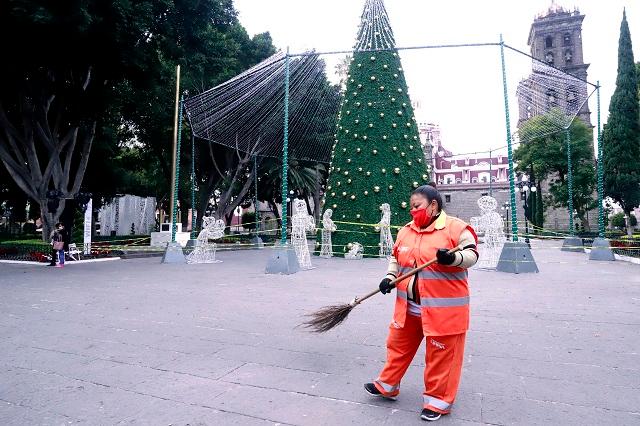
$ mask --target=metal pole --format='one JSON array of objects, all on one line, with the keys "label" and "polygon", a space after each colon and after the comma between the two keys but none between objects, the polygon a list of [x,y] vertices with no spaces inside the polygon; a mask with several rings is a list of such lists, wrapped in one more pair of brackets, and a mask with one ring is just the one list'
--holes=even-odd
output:
[{"label": "metal pole", "polygon": [[173,142],[172,165],[171,171],[170,194],[170,203],[169,208],[170,212],[170,221],[172,228],[174,221],[173,211],[174,199],[174,193],[173,188],[175,187],[176,175],[175,176],[176,162],[177,143],[178,127],[179,103],[180,79],[180,65],[176,65],[176,81],[175,102],[174,121]]},{"label": "metal pole", "polygon": [[598,79],[597,84],[597,133],[598,146],[597,171],[598,209],[598,221],[599,237],[604,239],[605,235],[604,217],[603,198],[603,155],[603,143],[601,131],[601,118],[600,95],[600,85]]},{"label": "metal pole", "polygon": [[525,218],[524,216],[525,222],[525,242],[530,248],[529,232],[528,223],[527,212],[528,212],[530,208],[529,199],[528,200],[529,195],[529,191],[524,191],[524,204]]},{"label": "metal pole", "polygon": [[196,215],[195,192],[195,136],[192,128],[191,140],[192,138],[191,167],[191,225],[192,229],[191,232],[191,239],[196,239],[196,223],[197,219]]},{"label": "metal pole", "polygon": [[254,181],[254,204],[256,228],[256,235],[258,235],[260,228],[259,229],[260,221],[260,217],[258,205],[258,178],[257,161],[257,157],[255,154],[253,157]]},{"label": "metal pole", "polygon": [[493,197],[492,196],[492,151],[490,148],[489,153],[489,169],[490,173],[489,180],[489,196]]},{"label": "metal pole", "polygon": [[573,236],[575,235],[573,215],[573,179],[572,170],[571,147],[571,142],[570,131],[568,127],[565,132],[566,137],[567,151],[567,164],[568,170],[567,174],[568,186],[568,199],[569,221],[569,227],[570,235]]},{"label": "metal pole", "polygon": [[508,96],[507,81],[506,69],[504,53],[504,43],[502,34],[500,34],[500,48],[504,95],[506,128],[509,171],[510,202],[511,208],[512,231],[513,237],[512,241],[517,242],[518,240],[517,212],[515,192],[514,173],[513,167],[512,146],[510,127],[510,122]]},{"label": "metal pole", "polygon": [[172,206],[172,210],[171,233],[172,237],[171,242],[175,242],[176,230],[175,222],[177,215],[177,210],[179,186],[179,176],[180,170],[179,157],[181,142],[181,134],[183,106],[183,97],[182,95],[179,105],[178,124],[180,128],[178,129],[177,136],[176,150],[174,152],[174,168],[173,172],[174,176],[174,183],[172,197],[173,202]]},{"label": "metal pole", "polygon": [[287,238],[287,209],[288,187],[288,143],[289,109],[289,91],[290,69],[290,64],[289,47],[287,47],[287,53],[285,59],[285,79],[284,116],[284,132],[282,168],[282,213],[281,244],[286,246]]}]

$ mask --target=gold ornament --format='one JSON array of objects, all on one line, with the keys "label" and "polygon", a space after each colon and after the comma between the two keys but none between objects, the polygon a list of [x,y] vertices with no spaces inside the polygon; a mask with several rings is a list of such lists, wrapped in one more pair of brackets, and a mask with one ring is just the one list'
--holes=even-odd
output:
[{"label": "gold ornament", "polygon": [[392,125],[393,128],[396,128],[397,126],[396,122],[395,124],[394,122]]},{"label": "gold ornament", "polygon": [[388,65],[386,64],[384,64],[383,67],[384,69],[388,69]]},{"label": "gold ornament", "polygon": [[374,188],[374,192],[378,193],[380,191],[380,187],[379,186],[375,186]]},{"label": "gold ornament", "polygon": [[380,118],[384,118],[384,113],[380,113]]},{"label": "gold ornament", "polygon": [[415,181],[413,183],[413,187],[416,188],[419,186],[419,183]]},{"label": "gold ornament", "polygon": [[408,127],[411,127],[411,123],[406,123],[407,128]]},{"label": "gold ornament", "polygon": [[400,172],[400,168],[394,168],[394,172],[395,174],[399,174]]},{"label": "gold ornament", "polygon": [[349,157],[347,160],[347,163],[351,163],[351,159]]},{"label": "gold ornament", "polygon": [[402,93],[404,91],[400,88],[397,89],[398,93]]},{"label": "gold ornament", "polygon": [[401,204],[401,207],[404,209],[406,209],[407,205],[407,203],[403,201]]},{"label": "gold ornament", "polygon": [[362,167],[359,167],[358,170],[360,172],[364,171],[363,170]]},{"label": "gold ornament", "polygon": [[367,140],[367,136],[365,134],[362,138],[363,140]]},{"label": "gold ornament", "polygon": [[344,175],[346,176],[350,173],[348,171],[344,171]]},{"label": "gold ornament", "polygon": [[370,77],[371,81],[375,81],[376,79],[376,77],[374,76],[372,76]]},{"label": "gold ornament", "polygon": [[409,149],[412,150],[413,150],[414,146],[413,148],[413,145],[409,145]]},{"label": "gold ornament", "polygon": [[384,86],[380,86],[379,89],[380,91],[384,91],[385,89],[385,87]]},{"label": "gold ornament", "polygon": [[382,168],[381,171],[384,175],[386,173],[386,169],[384,168]]},{"label": "gold ornament", "polygon": [[356,106],[359,107],[361,106],[361,103],[360,102],[356,102]]},{"label": "gold ornament", "polygon": [[365,190],[364,193],[365,197],[366,196],[369,194],[368,191]]},{"label": "gold ornament", "polygon": [[373,128],[375,126],[371,123],[369,123],[369,128]]},{"label": "gold ornament", "polygon": [[408,135],[404,134],[406,135],[403,135],[404,139],[408,139]]},{"label": "gold ornament", "polygon": [[352,195],[350,196],[351,200],[355,200],[356,196],[355,198],[355,195]]},{"label": "gold ornament", "polygon": [[346,196],[348,194],[346,192],[342,192],[342,196]]},{"label": "gold ornament", "polygon": [[353,181],[350,179],[351,178],[347,179],[347,183],[349,183],[349,184]]},{"label": "gold ornament", "polygon": [[404,157],[406,154],[403,152],[401,152],[401,156]]},{"label": "gold ornament", "polygon": [[358,134],[354,134],[354,138],[358,139],[356,138],[358,138]]},{"label": "gold ornament", "polygon": [[360,213],[359,215],[358,213],[356,216],[357,219],[360,219],[361,217]]},{"label": "gold ornament", "polygon": [[397,146],[394,146],[392,147],[393,151],[397,151]]},{"label": "gold ornament", "polygon": [[337,208],[337,204],[333,204],[332,206],[334,210],[335,209]]},{"label": "gold ornament", "polygon": [[366,173],[367,176],[370,176],[371,174],[370,170],[369,172],[368,170]]},{"label": "gold ornament", "polygon": [[361,152],[361,148],[356,148],[356,152],[359,153]]},{"label": "gold ornament", "polygon": [[362,88],[362,84],[358,84],[357,88],[358,86],[358,89],[360,89]]},{"label": "gold ornament", "polygon": [[409,160],[407,163],[408,166],[411,166],[412,164],[411,160],[410,162]]},{"label": "gold ornament", "polygon": [[394,76],[393,74],[394,78],[398,79],[396,78],[398,78],[398,74],[394,74]]},{"label": "gold ornament", "polygon": [[389,185],[388,189],[389,187],[389,190],[393,190],[394,186],[393,188],[393,185]]},{"label": "gold ornament", "polygon": [[339,186],[341,186],[341,182],[339,180],[336,185]]},{"label": "gold ornament", "polygon": [[391,99],[392,102],[395,102],[396,100],[395,96],[394,98],[393,96]]},{"label": "gold ornament", "polygon": [[371,61],[375,61],[376,60],[375,56],[371,56],[370,59]]},{"label": "gold ornament", "polygon": [[369,101],[367,105],[370,107],[372,106],[372,103],[370,102]]},{"label": "gold ornament", "polygon": [[398,116],[402,116],[403,115],[402,111],[398,111],[397,114]]},{"label": "gold ornament", "polygon": [[428,180],[428,175],[424,174],[422,176],[423,180]]},{"label": "gold ornament", "polygon": [[332,192],[331,195],[333,197],[335,197],[335,192]]},{"label": "gold ornament", "polygon": [[422,159],[417,159],[416,161],[419,163],[423,162],[422,161]]},{"label": "gold ornament", "polygon": [[377,155],[378,151],[375,149],[371,152],[375,155]]}]

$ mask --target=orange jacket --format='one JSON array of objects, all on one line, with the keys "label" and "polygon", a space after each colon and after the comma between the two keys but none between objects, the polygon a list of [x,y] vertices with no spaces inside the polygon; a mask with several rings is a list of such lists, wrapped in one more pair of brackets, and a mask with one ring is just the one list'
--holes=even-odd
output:
[{"label": "orange jacket", "polygon": [[[417,282],[420,297],[421,313],[424,335],[447,335],[465,333],[469,325],[469,293],[467,281],[468,272],[464,268],[440,265],[436,263],[418,273]],[[394,246],[393,253],[398,263],[400,275],[436,257],[436,253],[439,248],[453,248],[457,246],[460,235],[465,229],[469,229],[477,241],[477,237],[473,228],[461,220],[447,215],[443,210],[439,216],[427,229],[421,230],[412,222],[400,229]],[[404,326],[407,310],[407,288],[410,277],[397,283],[397,295],[394,316],[394,326],[400,328]]]}]

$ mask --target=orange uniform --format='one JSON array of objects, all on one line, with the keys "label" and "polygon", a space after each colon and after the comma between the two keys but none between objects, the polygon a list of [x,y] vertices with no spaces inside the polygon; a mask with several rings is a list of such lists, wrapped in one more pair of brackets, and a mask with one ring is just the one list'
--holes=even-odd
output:
[{"label": "orange uniform", "polygon": [[[414,278],[408,278],[396,284],[397,294],[394,314],[387,341],[387,361],[378,379],[374,381],[376,387],[384,396],[396,396],[399,392],[400,382],[423,339],[426,338],[426,343],[424,408],[444,414],[448,413],[457,393],[463,359],[465,337],[469,324],[469,294],[466,268],[458,266],[444,266],[436,263],[422,271]],[[470,234],[473,241],[477,246],[477,238],[473,229],[463,221],[446,215],[443,210],[434,222],[425,229],[420,229],[412,222],[399,231],[393,253],[401,275],[435,257],[438,248],[453,248],[459,245],[461,233]]]}]

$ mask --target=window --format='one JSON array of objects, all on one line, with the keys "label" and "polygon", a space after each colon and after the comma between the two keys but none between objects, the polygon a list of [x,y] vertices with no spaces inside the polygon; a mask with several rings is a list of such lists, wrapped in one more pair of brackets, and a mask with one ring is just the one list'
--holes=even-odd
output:
[{"label": "window", "polygon": [[545,39],[545,47],[548,48],[552,48],[553,46],[553,38],[551,36],[547,36]]},{"label": "window", "polygon": [[481,193],[481,196],[488,196],[489,194],[485,192],[486,193]]},{"label": "window", "polygon": [[545,55],[545,60],[548,65],[553,66],[554,66],[554,56],[552,52],[547,52]]},{"label": "window", "polygon": [[478,182],[478,178],[477,177],[473,177],[472,179],[472,183],[476,183]]},{"label": "window", "polygon": [[572,86],[570,86],[567,91],[566,97],[567,105],[568,109],[573,112],[576,112],[578,108],[578,98],[576,88]]},{"label": "window", "polygon": [[456,178],[456,183],[460,184],[462,181],[460,178]]},{"label": "window", "polygon": [[566,50],[564,54],[565,62],[568,65],[572,63],[572,51],[570,50]]},{"label": "window", "polygon": [[564,46],[568,46],[572,44],[571,41],[571,34],[569,33],[565,33],[563,36],[563,40]]},{"label": "window", "polygon": [[451,195],[446,194],[445,197],[445,202],[447,202],[447,203],[451,202]]}]

